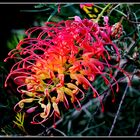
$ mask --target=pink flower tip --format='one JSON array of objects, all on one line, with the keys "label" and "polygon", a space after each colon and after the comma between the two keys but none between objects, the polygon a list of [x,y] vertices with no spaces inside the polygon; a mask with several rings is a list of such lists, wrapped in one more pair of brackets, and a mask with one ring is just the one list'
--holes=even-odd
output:
[{"label": "pink flower tip", "polygon": [[36,105],[35,107],[32,107],[30,108],[25,112],[30,113],[34,112],[37,107]]},{"label": "pink flower tip", "polygon": [[108,16],[104,16],[104,20],[105,24],[108,24],[109,19]]},{"label": "pink flower tip", "polygon": [[86,4],[80,4],[80,6],[81,10],[84,6],[91,7],[95,5],[92,3],[88,3]]},{"label": "pink flower tip", "polygon": [[82,21],[80,17],[78,16],[74,16],[74,20],[80,22]]}]

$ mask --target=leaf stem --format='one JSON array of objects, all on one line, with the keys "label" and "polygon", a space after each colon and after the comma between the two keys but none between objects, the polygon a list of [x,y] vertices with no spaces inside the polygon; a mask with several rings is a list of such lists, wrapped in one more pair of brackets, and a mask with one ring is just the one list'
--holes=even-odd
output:
[{"label": "leaf stem", "polygon": [[95,21],[93,22],[98,22],[101,17],[102,17],[104,13],[111,5],[112,4],[108,4],[104,7],[106,8],[103,8],[102,12],[100,13],[96,19],[92,19]]}]

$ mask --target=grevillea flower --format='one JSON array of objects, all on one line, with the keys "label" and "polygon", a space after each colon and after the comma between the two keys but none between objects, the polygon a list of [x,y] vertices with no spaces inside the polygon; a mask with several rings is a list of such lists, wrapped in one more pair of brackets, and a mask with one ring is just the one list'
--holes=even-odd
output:
[{"label": "grevillea flower", "polygon": [[[85,96],[86,92],[90,87],[92,90],[94,98],[98,97],[103,108],[102,102],[100,98],[100,94],[92,84],[95,80],[97,76],[101,76],[104,80],[105,84],[111,88],[113,95],[114,91],[112,85],[109,79],[113,80],[116,86],[116,93],[119,89],[118,83],[112,73],[111,68],[118,68],[119,65],[120,57],[119,51],[116,45],[112,42],[111,37],[111,27],[108,23],[108,17],[105,17],[105,24],[101,26],[91,20],[87,19],[83,19],[83,20],[76,16],[74,20],[62,21],[58,23],[50,22],[46,22],[44,26],[31,28],[26,31],[27,38],[21,40],[15,49],[8,53],[9,56],[4,60],[6,61],[10,58],[15,60],[16,62],[13,66],[5,82],[5,86],[7,86],[8,79],[12,77],[17,85],[17,90],[21,95],[21,99],[14,107],[15,111],[19,111],[24,110],[28,113],[37,112],[31,123],[36,124],[40,124],[52,117],[57,118],[61,117],[60,107],[62,102],[66,109],[70,109],[70,103],[75,108],[79,110],[82,108],[80,102]],[[112,57],[106,48],[106,46],[111,46],[114,51],[114,55],[118,64],[118,66],[114,65],[114,66],[109,63]]]},{"label": "grevillea flower", "polygon": [[99,16],[97,15],[102,11],[98,9],[100,8],[95,7],[93,3],[82,3],[84,4],[80,4],[80,8],[89,16],[89,18],[95,19]]},{"label": "grevillea flower", "polygon": [[80,8],[83,9],[85,7],[89,7],[89,8],[94,6],[94,4],[92,3],[82,3],[84,4],[80,4]]}]

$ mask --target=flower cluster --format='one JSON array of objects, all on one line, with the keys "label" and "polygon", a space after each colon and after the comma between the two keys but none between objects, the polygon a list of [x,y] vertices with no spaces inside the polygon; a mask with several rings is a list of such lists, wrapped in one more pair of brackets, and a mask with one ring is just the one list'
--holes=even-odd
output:
[{"label": "flower cluster", "polygon": [[[100,26],[96,23],[91,20],[87,19],[81,19],[75,15],[75,19],[73,20],[62,21],[58,23],[50,22],[45,23],[45,25],[40,27],[33,27],[26,31],[27,38],[21,40],[15,49],[11,51],[5,61],[10,58],[14,59],[16,62],[13,66],[5,82],[6,87],[9,78],[12,77],[17,85],[17,90],[21,95],[22,99],[14,106],[15,111],[20,111],[26,108],[26,112],[29,113],[36,112],[31,123],[36,124],[40,124],[44,122],[53,116],[55,120],[55,117],[60,118],[61,114],[60,109],[61,102],[67,110],[69,108],[71,103],[77,110],[81,109],[80,101],[84,99],[87,89],[91,88],[93,92],[93,96],[94,98],[98,97],[100,101],[103,109],[102,102],[100,98],[100,94],[98,92],[92,84],[95,80],[98,75],[102,77],[106,85],[110,87],[113,93],[114,91],[111,83],[109,80],[110,77],[116,84],[116,91],[118,91],[119,87],[115,77],[113,77],[111,69],[113,67],[117,67],[110,64],[111,56],[107,50],[106,46],[111,46],[114,51],[114,55],[118,64],[120,60],[119,50],[116,45],[112,42],[111,37],[111,27],[108,22],[108,17],[104,17],[104,25]],[[109,69],[107,72],[105,68]]]}]

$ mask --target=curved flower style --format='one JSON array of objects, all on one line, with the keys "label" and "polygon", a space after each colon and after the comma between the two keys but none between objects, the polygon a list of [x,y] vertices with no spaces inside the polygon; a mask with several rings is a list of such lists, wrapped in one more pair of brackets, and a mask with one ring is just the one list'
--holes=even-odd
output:
[{"label": "curved flower style", "polygon": [[[111,82],[110,83],[109,78],[113,79],[117,86],[116,91],[120,90],[119,89],[118,84],[116,80],[113,76],[111,70],[112,67],[117,68],[117,66],[113,66],[108,62],[111,60],[111,56],[106,48],[107,45],[112,46],[115,51],[115,56],[118,63],[119,63],[120,59],[119,51],[115,44],[111,40],[111,27],[108,23],[108,17],[104,18],[105,22],[104,26],[100,27],[97,22],[96,24],[91,20],[85,19],[81,20],[77,15],[74,20],[70,20],[64,21],[58,23],[48,22],[42,27],[33,27],[26,31],[27,37],[23,40],[21,40],[15,49],[11,51],[5,61],[10,58],[17,60],[17,61],[13,66],[5,82],[6,87],[9,78],[12,77],[14,78],[14,82],[18,85],[17,90],[21,94],[22,100],[17,103],[14,107],[15,111],[20,111],[25,108],[27,113],[36,112],[38,113],[33,117],[32,124],[40,124],[44,122],[53,116],[58,118],[61,116],[60,111],[60,103],[63,103],[66,109],[68,109],[71,103],[77,109],[81,109],[80,101],[84,98],[87,89],[91,88],[93,92],[93,98],[98,97],[100,101],[103,109],[102,102],[100,98],[100,94],[98,92],[92,84],[98,75],[101,75],[104,80],[105,84],[111,88],[113,94],[113,90]],[[106,68],[109,69],[106,72]],[[31,106],[26,106],[29,104]],[[35,121],[40,119],[40,121]]]}]

